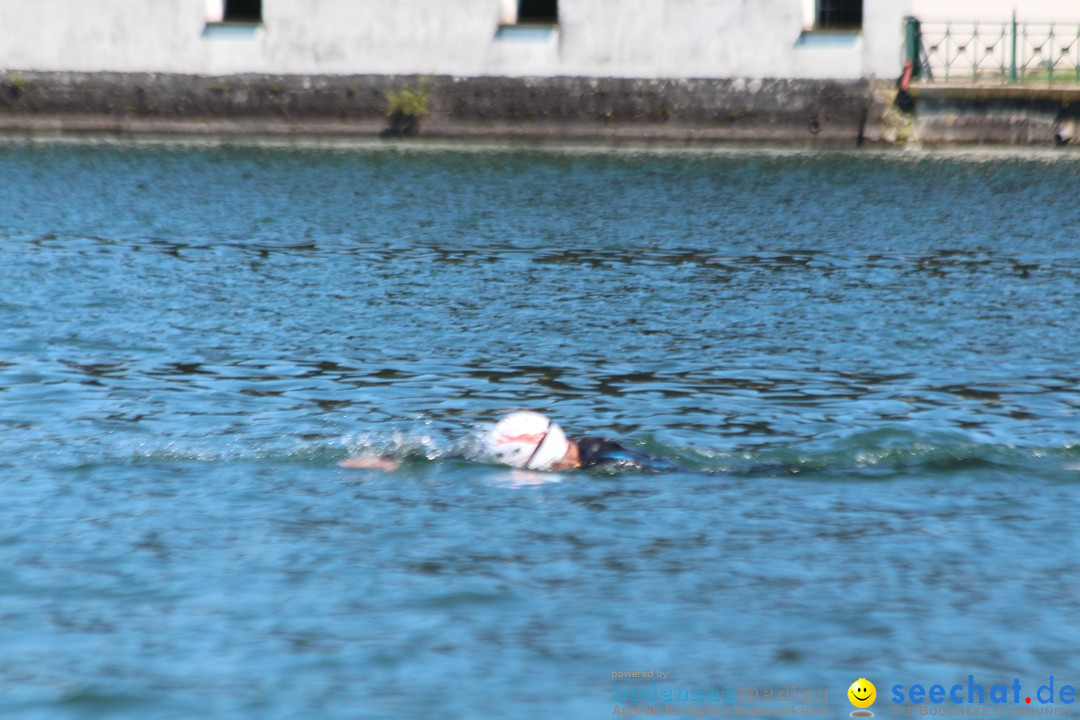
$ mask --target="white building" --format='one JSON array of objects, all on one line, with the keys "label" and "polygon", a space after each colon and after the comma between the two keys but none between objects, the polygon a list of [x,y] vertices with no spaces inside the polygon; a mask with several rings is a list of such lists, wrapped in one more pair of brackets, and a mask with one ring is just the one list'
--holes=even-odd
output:
[{"label": "white building", "polygon": [[255,74],[430,74],[464,76],[576,76],[580,77],[853,79],[897,76],[903,60],[904,17],[922,0],[93,0],[7,0],[0,3],[0,71],[146,72],[206,75]]}]

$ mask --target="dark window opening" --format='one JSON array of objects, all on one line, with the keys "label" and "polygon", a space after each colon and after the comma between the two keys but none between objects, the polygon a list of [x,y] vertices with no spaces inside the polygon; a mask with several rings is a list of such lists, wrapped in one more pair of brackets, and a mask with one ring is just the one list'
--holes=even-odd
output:
[{"label": "dark window opening", "polygon": [[854,30],[861,29],[863,15],[862,0],[818,0],[817,7],[817,14],[815,28],[820,29],[831,29]]},{"label": "dark window opening", "polygon": [[558,20],[558,0],[519,0],[518,9],[518,23],[533,23],[556,24]]},{"label": "dark window opening", "polygon": [[261,4],[261,0],[225,0],[223,20],[227,22],[262,22]]}]

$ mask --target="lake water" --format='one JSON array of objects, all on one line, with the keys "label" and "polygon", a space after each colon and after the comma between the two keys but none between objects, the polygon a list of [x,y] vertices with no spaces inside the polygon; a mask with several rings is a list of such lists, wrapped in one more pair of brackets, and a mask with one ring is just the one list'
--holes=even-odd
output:
[{"label": "lake water", "polygon": [[[18,718],[605,718],[623,710],[662,709],[665,691],[818,688],[830,718],[848,717],[847,685],[864,676],[878,686],[877,715],[893,714],[892,685],[1020,682],[1029,696],[1043,683],[1080,684],[1080,360],[1080,163],[1075,153],[833,152],[316,144],[4,141],[0,155],[0,714]],[[547,411],[573,434],[601,434],[678,460],[693,471],[662,474],[522,474],[467,459],[475,432],[505,411],[525,407]],[[668,704],[682,715],[784,713],[777,703],[699,699]],[[339,469],[338,461],[360,452],[388,452],[406,461],[397,473]],[[666,677],[616,678],[614,674],[656,670]]]}]

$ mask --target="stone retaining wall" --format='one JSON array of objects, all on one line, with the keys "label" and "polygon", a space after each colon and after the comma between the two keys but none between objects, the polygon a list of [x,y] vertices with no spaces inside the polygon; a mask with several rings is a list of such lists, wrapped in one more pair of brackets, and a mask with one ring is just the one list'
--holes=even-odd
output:
[{"label": "stone retaining wall", "polygon": [[[891,104],[896,91],[892,82],[799,80],[581,78],[577,77],[477,77],[241,75],[215,77],[163,74],[6,72],[0,72],[0,133],[113,133],[379,136],[414,132],[425,137],[455,138],[589,140],[604,139],[713,142],[735,141],[846,145],[917,142],[927,144],[1054,144],[1078,134],[1080,88],[928,86],[913,87],[915,114],[903,115]],[[428,112],[415,124],[387,116],[393,93],[424,88]]]},{"label": "stone retaining wall", "polygon": [[[429,113],[419,121],[419,134],[432,137],[548,138],[617,138],[669,140],[740,140],[807,143],[824,142],[856,145],[865,126],[869,104],[869,82],[849,81],[688,79],[676,80],[558,77],[536,78],[436,76],[426,79]],[[421,86],[421,78],[413,76],[278,76],[246,75],[213,77],[151,74],[7,72],[0,74],[0,130],[19,132],[216,133],[379,135],[389,127],[390,93]]]}]

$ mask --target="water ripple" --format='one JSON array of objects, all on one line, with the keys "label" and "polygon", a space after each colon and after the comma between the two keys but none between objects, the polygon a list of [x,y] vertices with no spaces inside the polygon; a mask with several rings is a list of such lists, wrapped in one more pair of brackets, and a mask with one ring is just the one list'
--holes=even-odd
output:
[{"label": "water ripple", "polygon": [[[475,148],[400,146],[6,142],[0,147],[0,465],[4,494],[0,541],[0,710],[15,717],[347,717],[610,716],[612,671],[661,666],[679,687],[828,686],[838,697],[856,676],[916,683],[1075,676],[1078,536],[1073,518],[1080,478],[1080,380],[1072,340],[1080,335],[1080,262],[1076,164],[1056,156]],[[476,432],[500,413],[520,406],[548,410],[572,433],[606,435],[682,462],[688,471],[664,474],[523,473],[470,461]],[[336,462],[363,451],[400,457],[400,472],[342,470]]]}]

